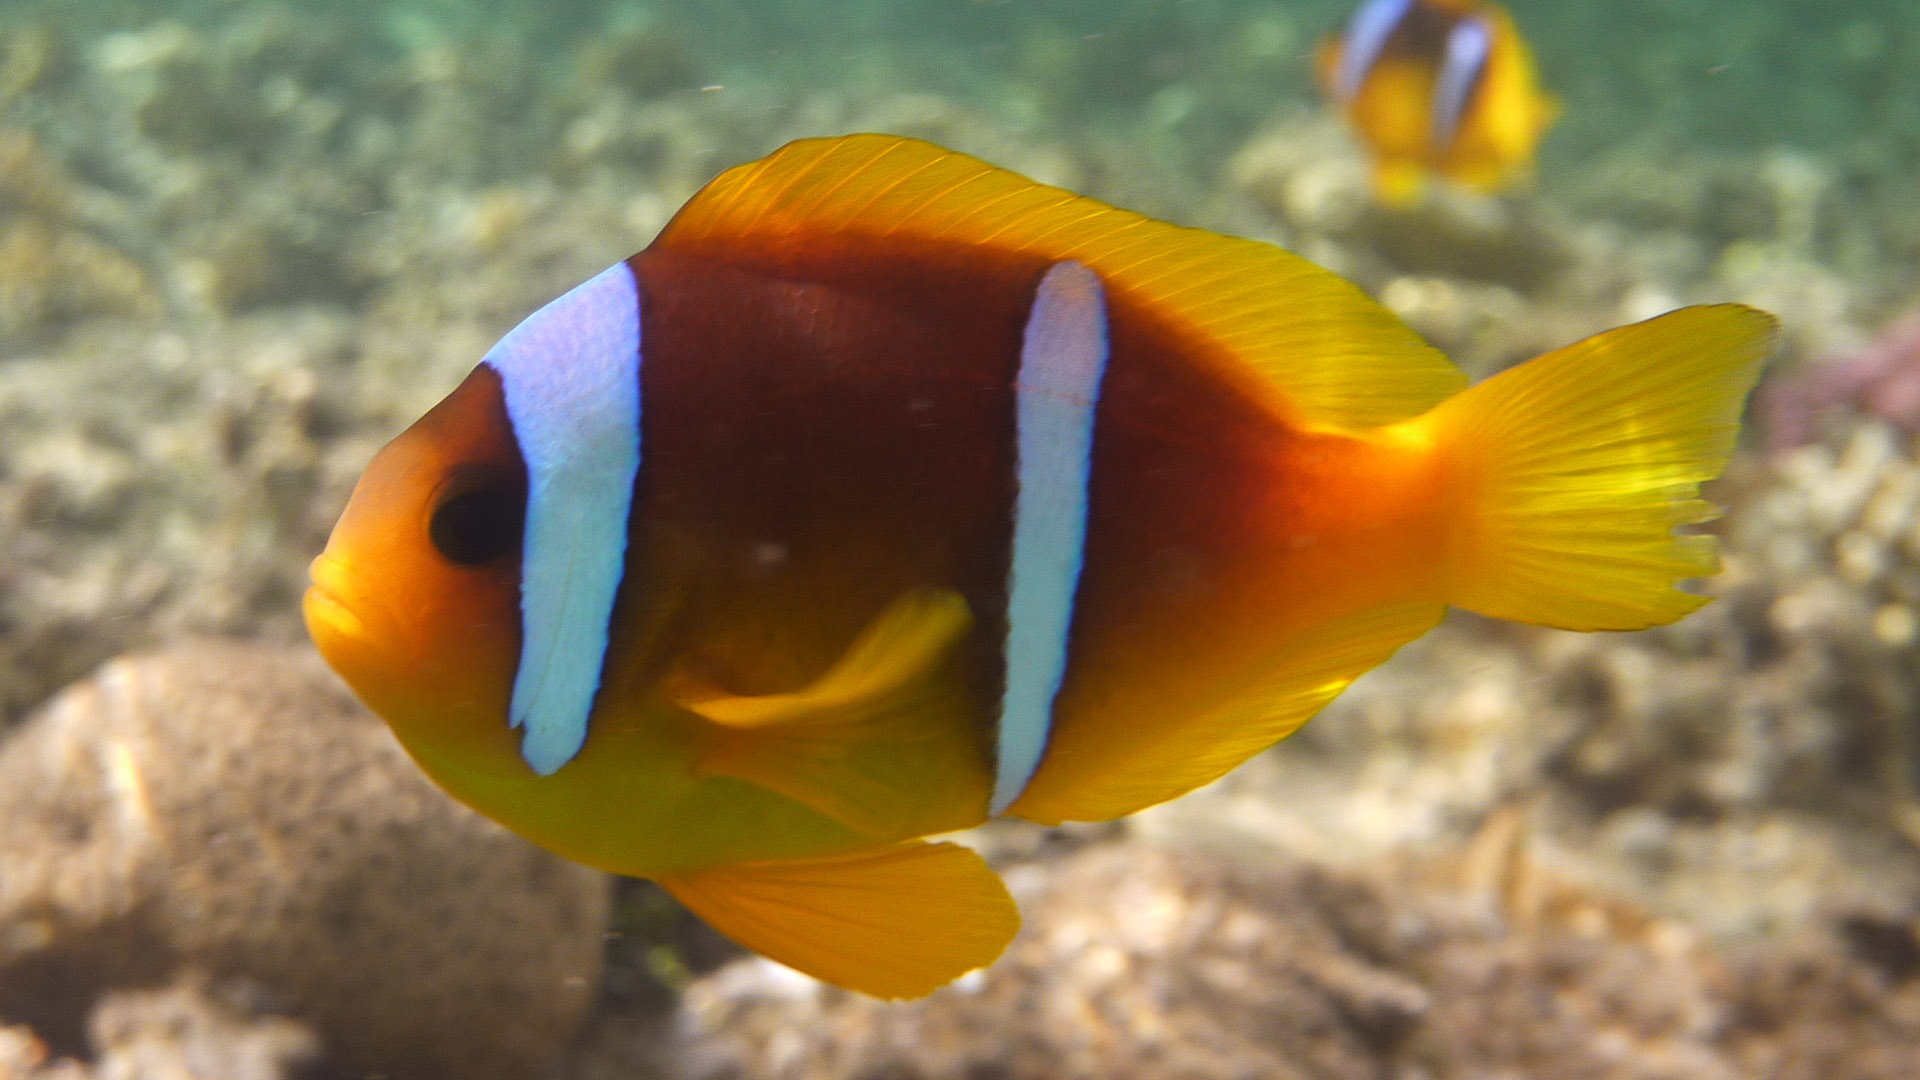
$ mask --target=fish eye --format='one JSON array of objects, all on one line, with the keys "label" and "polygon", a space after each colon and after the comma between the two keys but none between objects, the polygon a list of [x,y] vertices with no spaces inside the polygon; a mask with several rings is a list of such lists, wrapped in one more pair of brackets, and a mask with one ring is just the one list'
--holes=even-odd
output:
[{"label": "fish eye", "polygon": [[514,487],[501,483],[457,489],[440,503],[431,516],[428,531],[433,547],[447,560],[460,566],[478,566],[494,560],[518,547],[521,542],[524,519],[524,497]]}]

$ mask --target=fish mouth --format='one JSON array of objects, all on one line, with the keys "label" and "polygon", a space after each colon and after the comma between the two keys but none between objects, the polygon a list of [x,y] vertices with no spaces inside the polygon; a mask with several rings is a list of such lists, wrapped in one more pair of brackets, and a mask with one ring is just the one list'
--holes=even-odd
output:
[{"label": "fish mouth", "polygon": [[333,642],[366,642],[368,635],[366,623],[344,597],[349,593],[347,567],[338,559],[323,553],[312,562],[309,573],[312,584],[303,596],[303,614],[310,634],[325,655]]}]

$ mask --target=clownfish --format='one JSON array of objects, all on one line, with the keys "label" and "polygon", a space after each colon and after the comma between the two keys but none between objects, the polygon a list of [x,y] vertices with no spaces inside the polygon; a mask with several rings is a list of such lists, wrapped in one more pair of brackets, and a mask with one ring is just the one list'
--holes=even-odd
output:
[{"label": "clownfish", "polygon": [[1529,172],[1536,146],[1560,110],[1557,101],[1539,87],[1530,51],[1506,10],[1484,0],[1362,0],[1341,35],[1322,42],[1317,62],[1320,85],[1371,150],[1375,190],[1383,201],[1396,205],[1409,204],[1423,192],[1428,175],[1437,174],[1472,190],[1494,192]]},{"label": "clownfish", "polygon": [[304,615],[320,651],[441,787],[567,858],[656,881],[721,932],[804,973],[880,997],[917,996],[996,958],[1019,927],[1015,903],[987,863],[967,847],[924,839],[1008,814],[1042,823],[1114,819],[1205,785],[1294,731],[1359,675],[1435,625],[1448,607],[1582,631],[1669,623],[1708,601],[1677,586],[1716,570],[1714,540],[1675,529],[1713,516],[1697,486],[1722,470],[1775,323],[1741,305],[1691,307],[1550,353],[1477,384],[1352,284],[1276,247],[1150,220],[910,138],[858,135],[798,142],[714,179],[646,247],[537,311],[504,337],[454,391],[372,460],[313,569]]}]

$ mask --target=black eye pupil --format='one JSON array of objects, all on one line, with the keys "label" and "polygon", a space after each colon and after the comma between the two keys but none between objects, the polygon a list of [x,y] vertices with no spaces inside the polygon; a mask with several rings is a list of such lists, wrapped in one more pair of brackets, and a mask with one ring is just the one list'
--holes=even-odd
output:
[{"label": "black eye pupil", "polygon": [[523,525],[523,508],[520,498],[511,490],[494,487],[467,491],[448,498],[434,513],[429,524],[430,538],[437,551],[448,560],[459,565],[474,566],[489,562],[513,550],[520,544]]}]

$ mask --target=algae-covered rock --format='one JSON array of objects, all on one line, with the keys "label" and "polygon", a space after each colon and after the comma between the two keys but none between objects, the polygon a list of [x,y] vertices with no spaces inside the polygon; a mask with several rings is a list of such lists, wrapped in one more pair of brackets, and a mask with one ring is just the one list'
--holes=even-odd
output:
[{"label": "algae-covered rock", "polygon": [[241,983],[215,988],[200,973],[188,971],[162,988],[115,991],[102,997],[87,1028],[93,1051],[91,1063],[56,1055],[28,1027],[0,1027],[0,1080],[271,1080],[289,1080],[310,1076],[317,1062],[318,1040],[305,1024],[270,1012],[270,1003]]},{"label": "algae-covered rock", "polygon": [[243,983],[214,987],[198,972],[186,971],[162,988],[115,991],[101,998],[87,1027],[94,1060],[89,1063],[55,1055],[28,1028],[0,1028],[0,1080],[273,1080],[290,1080],[311,1075],[318,1060],[318,1040],[306,1024],[271,1012],[271,1003]]},{"label": "algae-covered rock", "polygon": [[355,1069],[397,1076],[525,1077],[564,1047],[598,987],[609,894],[605,876],[546,854],[458,805],[430,785],[384,729],[304,650],[200,642],[115,661],[61,695],[0,747],[0,1018],[27,1023],[62,1051],[77,1052],[89,1023],[98,1038],[102,993],[153,984],[186,967],[259,985],[292,1016],[313,1025],[331,1056]]}]

